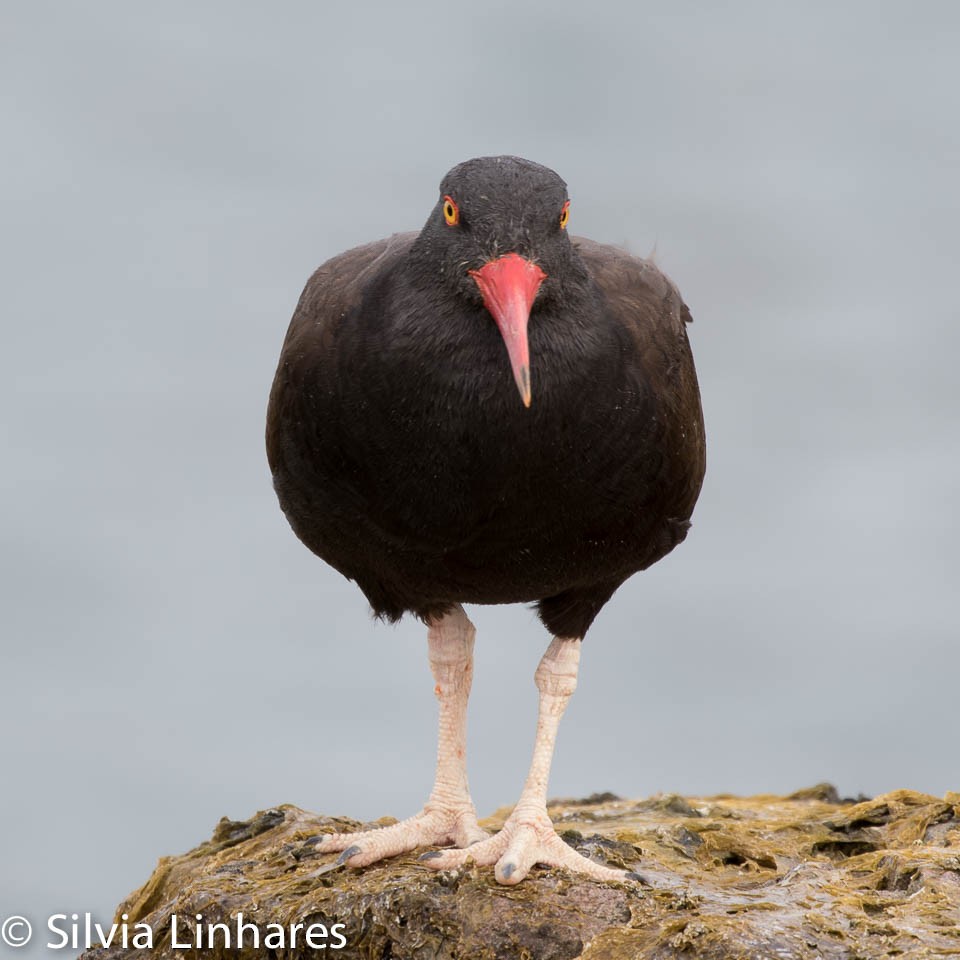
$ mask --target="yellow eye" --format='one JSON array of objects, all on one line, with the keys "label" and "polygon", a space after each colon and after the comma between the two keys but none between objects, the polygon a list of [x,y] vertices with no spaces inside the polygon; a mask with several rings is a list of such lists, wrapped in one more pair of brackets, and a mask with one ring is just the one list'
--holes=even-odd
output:
[{"label": "yellow eye", "polygon": [[446,224],[450,226],[458,225],[459,219],[459,208],[453,199],[448,195],[443,198],[443,212]]},{"label": "yellow eye", "polygon": [[569,212],[570,202],[568,199],[564,204],[562,208],[559,220],[559,225],[561,229],[566,229],[569,221]]}]

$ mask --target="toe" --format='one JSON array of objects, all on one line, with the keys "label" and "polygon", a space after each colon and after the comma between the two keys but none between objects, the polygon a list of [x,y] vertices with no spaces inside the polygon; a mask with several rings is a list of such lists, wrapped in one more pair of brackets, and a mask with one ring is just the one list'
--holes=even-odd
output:
[{"label": "toe", "polygon": [[502,832],[492,836],[487,835],[482,839],[465,848],[434,851],[430,854],[420,858],[432,869],[441,870],[453,869],[462,866],[470,860],[479,866],[488,866],[496,863],[500,858],[507,844],[507,836]]},{"label": "toe", "polygon": [[328,834],[320,837],[315,841],[316,850],[321,853],[333,853],[342,851],[353,845],[356,838],[354,834]]},{"label": "toe", "polygon": [[501,858],[496,863],[494,872],[496,881],[505,885],[514,885],[520,883],[528,874],[531,868],[537,860],[541,850],[535,835],[531,831],[521,830],[512,838]]},{"label": "toe", "polygon": [[419,857],[417,861],[434,870],[447,870],[462,866],[468,858],[462,850],[454,849],[450,850],[438,850],[429,852]]},{"label": "toe", "polygon": [[627,871],[606,866],[595,862],[580,854],[557,837],[557,843],[550,846],[553,855],[550,860],[551,865],[563,867],[571,871],[585,875],[600,881],[615,880],[622,881],[627,878]]},{"label": "toe", "polygon": [[361,846],[354,844],[343,850],[341,854],[336,861],[338,865],[343,865],[361,853]]},{"label": "toe", "polygon": [[519,865],[512,859],[508,860],[501,860],[495,865],[494,874],[498,883],[505,885],[514,885],[520,883],[527,875],[529,871],[529,865]]}]

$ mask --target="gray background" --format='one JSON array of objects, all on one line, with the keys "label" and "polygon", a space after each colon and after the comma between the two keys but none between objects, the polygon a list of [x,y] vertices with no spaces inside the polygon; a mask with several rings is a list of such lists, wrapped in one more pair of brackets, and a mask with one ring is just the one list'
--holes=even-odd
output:
[{"label": "gray background", "polygon": [[[0,57],[3,78],[2,317],[2,700],[0,704],[0,913],[109,912],[166,855],[204,839],[223,813],[239,819],[280,801],[359,818],[413,813],[428,793],[433,765],[435,707],[420,624],[374,625],[361,594],[298,544],[274,502],[261,441],[266,397],[287,321],[307,275],[324,259],[354,244],[423,224],[446,169],[471,155],[511,152],[551,165],[570,183],[573,231],[656,255],[689,301],[710,444],[708,477],[688,542],[654,569],[626,584],[599,617],[585,647],[580,687],[563,722],[551,794],[787,791],[828,778],[844,793],[957,789],[957,747],[958,406],[959,14],[955,3],[885,4],[447,4],[69,4],[6,3]],[[529,611],[516,607],[471,609],[480,631],[470,733],[470,778],[481,814],[515,800],[525,774],[536,708],[532,672],[548,638]]]}]

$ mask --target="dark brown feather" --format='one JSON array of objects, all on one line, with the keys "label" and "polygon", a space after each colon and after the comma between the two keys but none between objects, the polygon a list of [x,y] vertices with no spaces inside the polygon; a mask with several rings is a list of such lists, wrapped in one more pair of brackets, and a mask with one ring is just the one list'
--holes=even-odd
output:
[{"label": "dark brown feather", "polygon": [[545,625],[557,636],[583,636],[599,609],[626,578],[666,555],[686,534],[704,474],[704,433],[696,375],[684,325],[690,315],[673,283],[652,264],[590,240],[509,238],[510,246],[539,248],[548,277],[529,319],[533,404],[527,411],[518,400],[499,334],[479,300],[450,275],[450,263],[470,267],[481,261],[444,248],[447,236],[429,223],[420,234],[403,234],[344,253],[320,267],[306,286],[288,330],[269,403],[266,446],[277,493],[293,529],[308,547],[361,587],[377,614],[394,620],[408,611],[427,619],[457,603],[536,602]]}]

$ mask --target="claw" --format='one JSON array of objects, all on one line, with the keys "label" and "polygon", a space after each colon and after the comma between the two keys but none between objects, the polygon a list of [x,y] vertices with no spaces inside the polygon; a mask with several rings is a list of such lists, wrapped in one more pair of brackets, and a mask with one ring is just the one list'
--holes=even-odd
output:
[{"label": "claw", "polygon": [[337,865],[342,865],[354,856],[361,852],[361,848],[357,845],[352,845],[343,851],[336,861]]},{"label": "claw", "polygon": [[531,818],[528,811],[516,819],[509,818],[499,833],[477,845],[457,850],[443,850],[444,860],[430,863],[431,869],[443,869],[459,867],[471,860],[479,866],[495,865],[494,875],[497,882],[510,885],[521,882],[535,863],[562,868],[603,881],[624,881],[628,872],[593,862],[575,851],[558,836],[544,808],[542,812]]},{"label": "claw", "polygon": [[423,861],[433,859],[442,856],[442,851],[430,851],[418,857],[418,861]]}]

